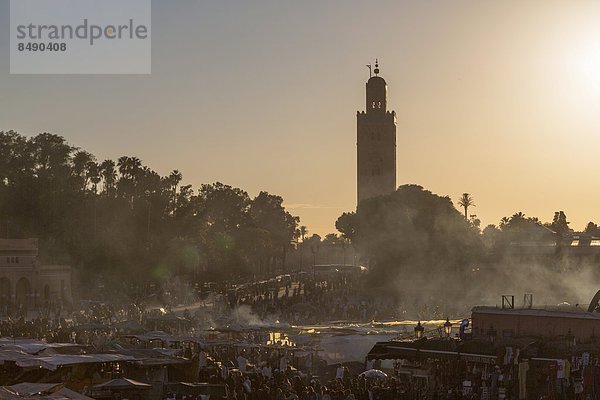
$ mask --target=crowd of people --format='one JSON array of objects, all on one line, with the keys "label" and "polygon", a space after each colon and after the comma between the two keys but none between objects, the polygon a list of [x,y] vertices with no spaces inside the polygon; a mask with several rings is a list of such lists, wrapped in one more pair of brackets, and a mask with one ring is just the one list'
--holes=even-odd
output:
[{"label": "crowd of people", "polygon": [[[233,282],[213,283],[193,286],[185,282],[174,283],[165,291],[155,287],[148,290],[145,300],[129,303],[121,301],[116,304],[107,299],[103,302],[86,301],[75,305],[59,303],[28,305],[11,305],[0,310],[0,333],[22,336],[33,334],[37,337],[44,336],[43,332],[60,330],[69,327],[88,324],[99,324],[110,326],[116,322],[128,320],[143,323],[154,312],[169,313],[176,309],[179,315],[190,319],[192,325],[197,324],[201,330],[203,321],[215,321],[242,306],[249,308],[258,321],[279,321],[296,325],[321,324],[337,321],[363,322],[407,319],[408,308],[415,309],[414,305],[405,304],[392,296],[378,296],[364,287],[364,277],[360,272],[346,273],[337,272],[326,274],[299,273],[281,276],[267,280],[241,284]],[[420,313],[419,318],[441,318],[444,314],[433,308]],[[177,300],[186,299],[182,304]],[[0,301],[6,303],[5,298]]]},{"label": "crowd of people", "polygon": [[[361,283],[361,274],[340,274],[329,276],[317,276],[306,274],[295,276],[285,275],[270,280],[240,285],[227,284],[211,288],[211,294],[201,293],[192,300],[193,304],[156,304],[152,307],[135,304],[112,304],[108,302],[83,302],[75,309],[57,306],[39,307],[33,312],[23,312],[0,319],[0,337],[31,338],[50,343],[73,343],[101,349],[104,343],[118,340],[125,330],[139,327],[145,331],[163,330],[169,334],[201,335],[203,319],[209,316],[214,322],[220,314],[233,315],[234,310],[246,307],[259,320],[277,320],[291,324],[316,324],[337,321],[368,321],[402,317],[396,299],[380,299],[365,291]],[[180,355],[199,364],[197,381],[223,385],[227,388],[228,398],[238,400],[307,400],[452,399],[463,398],[462,391],[447,385],[437,385],[433,391],[430,386],[404,379],[398,375],[374,378],[360,375],[365,369],[365,365],[328,366],[315,350],[286,345],[282,342],[267,344],[267,338],[257,334],[243,339],[248,346],[197,347],[192,354],[189,348],[182,348]],[[176,316],[170,311],[178,311],[176,318],[164,321],[175,321],[179,324],[156,325],[157,317]],[[166,398],[184,399],[172,393],[165,393]],[[183,332],[181,320],[187,321]],[[196,400],[188,395],[184,400]],[[133,323],[125,326],[125,321]]]},{"label": "crowd of people", "polygon": [[333,278],[305,276],[297,281],[287,280],[273,282],[269,281],[246,286],[240,289],[229,291],[228,299],[230,306],[248,305],[262,320],[273,316],[280,320],[295,324],[308,324],[323,323],[333,321],[366,321],[399,318],[401,310],[395,298],[379,298],[365,292],[361,281],[362,275],[357,274],[339,274]]},{"label": "crowd of people", "polygon": [[118,323],[133,318],[140,320],[151,313],[143,311],[133,304],[118,306],[95,302],[86,302],[76,311],[68,311],[62,308],[58,311],[53,313],[43,309],[35,313],[35,317],[27,318],[23,315],[15,318],[7,317],[0,320],[0,337],[27,338],[35,339],[50,343],[75,343],[87,345],[94,344],[98,339],[115,338],[119,330]]},{"label": "crowd of people", "polygon": [[[200,381],[226,385],[229,399],[242,400],[383,400],[400,399],[404,400],[437,399],[454,400],[473,397],[465,395],[461,388],[452,386],[448,383],[429,386],[426,381],[414,381],[410,379],[401,379],[397,373],[388,376],[380,371],[369,371],[376,372],[375,376],[360,372],[373,366],[370,362],[361,366],[354,365],[350,367],[341,364],[330,367],[314,353],[283,348],[261,347],[249,350],[242,347],[216,346],[211,348],[202,348],[198,355]],[[167,397],[172,398],[173,394],[168,393]]]},{"label": "crowd of people", "polygon": [[271,378],[260,375],[251,376],[240,374],[235,375],[225,381],[231,389],[229,398],[239,400],[349,400],[368,400],[417,399],[422,398],[427,392],[409,384],[400,382],[397,378],[371,379],[356,375],[324,381],[317,379],[308,380],[285,373],[278,372]]}]

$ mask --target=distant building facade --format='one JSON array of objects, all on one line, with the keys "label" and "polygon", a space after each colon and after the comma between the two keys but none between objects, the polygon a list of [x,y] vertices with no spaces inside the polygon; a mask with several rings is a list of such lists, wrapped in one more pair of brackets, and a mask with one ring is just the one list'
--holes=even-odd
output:
[{"label": "distant building facade", "polygon": [[517,266],[531,266],[532,264],[541,265],[558,270],[578,270],[588,267],[600,268],[600,238],[580,233],[569,234],[562,236],[546,228],[541,227],[540,230],[546,229],[545,234],[527,240],[515,241],[510,243],[505,251],[506,261],[512,265]]},{"label": "distant building facade", "polygon": [[16,310],[28,310],[46,305],[68,303],[72,302],[71,285],[71,267],[62,265],[42,265],[39,259],[39,248],[37,239],[0,239],[0,316]]},{"label": "distant building facade", "polygon": [[588,342],[596,340],[600,335],[600,312],[587,312],[584,308],[566,307],[557,307],[550,309],[521,308],[521,309],[477,306],[472,311],[472,331],[475,338],[487,337],[491,330],[499,338],[532,336],[530,337],[554,338],[571,336],[579,342]]},{"label": "distant building facade", "polygon": [[374,71],[375,75],[370,77],[366,85],[366,111],[358,111],[357,116],[357,198],[359,204],[366,199],[391,193],[396,189],[396,112],[387,110],[387,85],[385,80],[379,76],[379,67],[376,62]]}]

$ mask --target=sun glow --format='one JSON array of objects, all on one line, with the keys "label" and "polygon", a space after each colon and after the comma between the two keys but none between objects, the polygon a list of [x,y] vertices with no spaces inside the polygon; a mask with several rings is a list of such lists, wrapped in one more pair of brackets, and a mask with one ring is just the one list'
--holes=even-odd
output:
[{"label": "sun glow", "polygon": [[577,65],[577,69],[581,80],[584,85],[588,85],[588,88],[596,92],[600,91],[600,39],[596,39],[593,41],[589,41],[579,49],[579,54],[576,61]]},{"label": "sun glow", "polygon": [[[548,98],[541,101],[548,101],[554,108],[557,118],[565,118],[572,121],[577,127],[576,132],[587,137],[597,131],[597,115],[600,104],[600,29],[583,29],[576,32],[564,32],[562,43],[555,46],[552,64],[546,67],[550,71],[549,80],[546,87]],[[575,134],[572,130],[569,134]]]}]

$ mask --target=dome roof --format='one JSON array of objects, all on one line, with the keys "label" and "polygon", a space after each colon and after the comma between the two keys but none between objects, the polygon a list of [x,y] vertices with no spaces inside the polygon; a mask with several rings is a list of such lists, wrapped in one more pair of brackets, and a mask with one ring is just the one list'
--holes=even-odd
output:
[{"label": "dome roof", "polygon": [[367,84],[384,85],[386,85],[386,82],[382,77],[378,76],[373,76],[368,80]]}]

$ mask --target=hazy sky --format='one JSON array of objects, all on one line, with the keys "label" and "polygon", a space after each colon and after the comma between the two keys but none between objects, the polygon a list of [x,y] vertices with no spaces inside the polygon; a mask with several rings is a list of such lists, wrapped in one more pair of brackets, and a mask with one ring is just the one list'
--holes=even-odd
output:
[{"label": "hazy sky", "polygon": [[184,174],[184,182],[195,185],[218,181],[243,188],[253,196],[262,190],[283,196],[287,205],[311,231],[323,234],[334,231],[334,221],[343,212],[356,208],[356,111],[364,107],[364,85],[369,76],[365,64],[380,58],[381,74],[388,82],[388,106],[397,112],[397,184],[415,183],[454,200],[464,191],[473,194],[477,205],[473,210],[487,225],[519,210],[548,222],[556,210],[564,210],[575,229],[582,229],[589,220],[600,221],[600,1],[503,0],[440,1],[321,1],[212,1],[182,0],[153,2],[153,73],[147,76],[10,76],[8,53],[9,0],[0,0],[0,130],[12,129],[29,136],[45,131],[61,134],[70,142],[95,154],[99,160],[133,154],[163,175],[176,168]]}]

